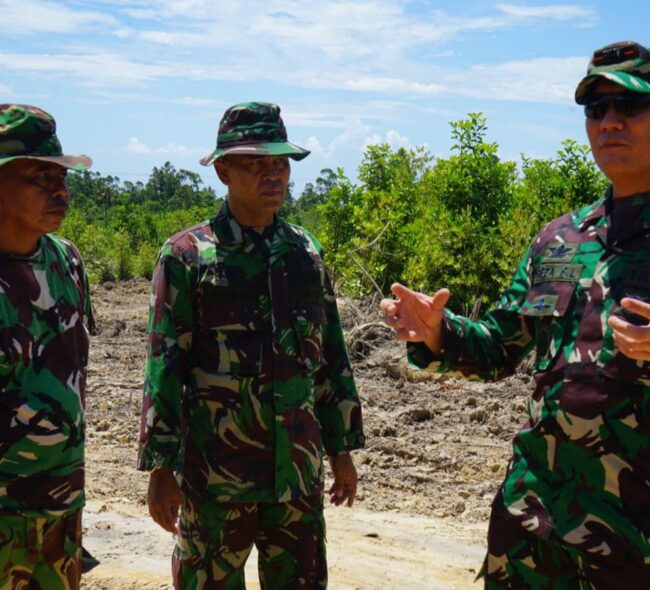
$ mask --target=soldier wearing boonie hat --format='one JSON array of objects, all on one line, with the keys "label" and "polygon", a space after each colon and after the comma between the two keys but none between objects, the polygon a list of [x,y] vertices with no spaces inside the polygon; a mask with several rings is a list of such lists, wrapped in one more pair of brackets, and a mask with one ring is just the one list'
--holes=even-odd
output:
[{"label": "soldier wearing boonie hat", "polygon": [[364,445],[360,406],[329,276],[324,268],[320,243],[308,231],[284,221],[276,214],[285,198],[290,176],[290,160],[302,160],[310,152],[288,141],[278,105],[254,102],[235,105],[226,111],[219,126],[216,148],[200,162],[213,167],[228,190],[228,198],[215,218],[172,236],[162,248],[153,278],[149,344],[142,414],[139,468],[151,471],[148,498],[151,517],[166,530],[179,533],[172,561],[175,588],[182,590],[244,588],[244,565],[254,543],[258,548],[261,585],[268,589],[323,589],[327,584],[325,545],[323,458],[327,454],[334,478],[329,501],[352,506],[356,493],[357,475],[349,452]]},{"label": "soldier wearing boonie hat", "polygon": [[287,156],[295,160],[301,160],[309,155],[309,151],[288,141],[286,129],[280,115],[280,107],[274,104],[252,102],[235,105],[226,110],[219,125],[215,150],[199,161],[206,166],[210,166],[218,159],[228,154],[236,155],[281,156]]},{"label": "soldier wearing boonie hat", "polygon": [[596,50],[575,93],[576,102],[584,106],[586,129],[595,162],[612,183],[603,197],[593,204],[549,222],[535,237],[498,304],[475,322],[445,309],[450,292],[443,288],[432,296],[414,292],[396,283],[391,289],[398,299],[381,301],[386,321],[407,344],[409,361],[421,368],[437,372],[458,371],[466,376],[493,380],[513,373],[519,362],[535,349],[534,390],[528,405],[528,423],[514,436],[512,458],[492,505],[488,536],[488,551],[482,572],[487,590],[559,588],[574,589],[650,588],[650,78],[650,53],[636,42],[620,42]]},{"label": "soldier wearing boonie hat", "polygon": [[67,211],[69,197],[65,181],[67,169],[83,170],[92,164],[89,157],[63,155],[52,116],[35,106],[0,103],[0,407],[0,546],[0,588],[16,587],[78,589],[82,569],[97,562],[81,549],[81,515],[84,502],[84,394],[89,342],[88,333],[94,324],[86,274],[78,251],[72,243],[49,233],[58,229]]}]

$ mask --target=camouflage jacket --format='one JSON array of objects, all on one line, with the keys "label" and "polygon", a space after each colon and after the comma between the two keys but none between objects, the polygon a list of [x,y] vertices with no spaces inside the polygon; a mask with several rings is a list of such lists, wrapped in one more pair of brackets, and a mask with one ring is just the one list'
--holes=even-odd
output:
[{"label": "camouflage jacket", "polygon": [[534,534],[546,539],[554,537],[580,550],[610,552],[621,559],[632,549],[650,555],[650,363],[633,361],[617,351],[607,319],[612,313],[630,319],[618,304],[624,295],[650,300],[650,193],[614,200],[609,191],[605,198],[581,210],[561,217],[547,225],[534,241],[496,307],[476,323],[447,311],[444,319],[443,354],[437,358],[421,345],[409,346],[411,362],[438,371],[456,371],[468,377],[496,378],[512,372],[520,360],[535,346],[534,392],[528,403],[528,422],[513,440],[513,457],[501,491],[508,513]]},{"label": "camouflage jacket", "polygon": [[238,225],[225,203],[217,217],[173,236],[162,248],[153,279],[149,326],[150,334],[142,413],[139,468],[171,467],[179,475],[183,493],[194,498],[209,498],[229,502],[279,502],[323,491],[323,449],[332,456],[363,445],[360,405],[349,362],[335,300],[316,240],[304,230],[277,219],[264,235]]},{"label": "camouflage jacket", "polygon": [[89,331],[94,325],[87,280],[79,253],[69,241],[45,234],[35,253],[30,257],[0,256],[0,512],[30,515],[60,515],[79,509],[84,504],[84,397],[89,344]]}]

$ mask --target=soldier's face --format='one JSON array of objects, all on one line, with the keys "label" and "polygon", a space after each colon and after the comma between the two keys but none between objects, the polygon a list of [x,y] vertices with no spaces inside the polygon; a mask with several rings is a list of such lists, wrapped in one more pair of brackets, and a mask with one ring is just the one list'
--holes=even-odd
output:
[{"label": "soldier's face", "polygon": [[10,162],[0,167],[0,225],[4,231],[16,231],[19,235],[39,237],[46,233],[57,231],[67,212],[69,195],[65,181],[67,169],[58,165],[37,160],[19,159]]},{"label": "soldier's face", "polygon": [[[645,111],[633,116],[626,116],[619,114],[611,103],[603,117],[598,119],[586,118],[586,128],[593,155],[598,166],[614,185],[615,196],[628,196],[635,193],[650,190],[650,111]],[[600,81],[594,90],[596,95],[605,95],[626,92],[623,88],[609,81]]]},{"label": "soldier's face", "polygon": [[290,165],[288,157],[270,156],[255,156],[238,155],[225,157],[214,163],[217,173],[222,182],[228,186],[229,204],[232,213],[240,224],[254,226],[264,226],[272,223],[273,215],[281,206],[285,198],[288,186],[290,174]]}]

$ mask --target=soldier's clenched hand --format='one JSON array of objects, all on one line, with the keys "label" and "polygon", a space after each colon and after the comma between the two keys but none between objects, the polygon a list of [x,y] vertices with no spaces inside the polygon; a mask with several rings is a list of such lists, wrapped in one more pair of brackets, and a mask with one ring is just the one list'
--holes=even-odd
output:
[{"label": "soldier's clenched hand", "polygon": [[147,500],[150,514],[155,522],[164,529],[174,534],[178,533],[176,522],[181,501],[181,493],[172,470],[167,468],[161,468],[152,471],[150,475]]},{"label": "soldier's clenched hand", "polygon": [[621,318],[616,316],[609,316],[608,323],[613,330],[613,334],[616,345],[620,352],[631,359],[646,361],[650,360],[650,304],[644,302],[633,298],[623,298],[621,301],[621,306],[636,315],[646,325],[636,325]]},{"label": "soldier's clenched hand", "polygon": [[399,300],[382,299],[380,307],[384,313],[384,320],[386,324],[395,329],[397,338],[401,340],[417,342],[423,342],[435,353],[439,353],[442,346],[441,337],[441,325],[444,311],[444,307],[450,295],[449,289],[440,289],[432,296],[413,291],[398,283],[392,284],[391,291]]},{"label": "soldier's clenched hand", "polygon": [[330,456],[329,459],[334,478],[334,482],[328,491],[330,495],[330,502],[338,506],[346,502],[348,507],[352,506],[356,495],[357,485],[357,473],[352,459],[349,453],[335,456]]}]

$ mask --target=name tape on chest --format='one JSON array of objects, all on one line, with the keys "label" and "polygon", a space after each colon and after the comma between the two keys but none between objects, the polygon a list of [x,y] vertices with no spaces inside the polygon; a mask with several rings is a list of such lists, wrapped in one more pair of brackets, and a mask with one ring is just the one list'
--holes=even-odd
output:
[{"label": "name tape on chest", "polygon": [[534,285],[545,282],[558,282],[577,283],[580,279],[585,265],[580,264],[545,263],[534,266],[532,276]]}]

